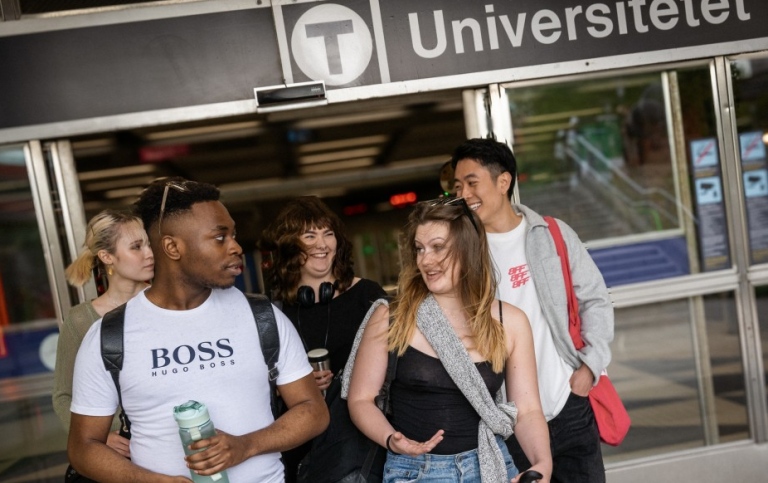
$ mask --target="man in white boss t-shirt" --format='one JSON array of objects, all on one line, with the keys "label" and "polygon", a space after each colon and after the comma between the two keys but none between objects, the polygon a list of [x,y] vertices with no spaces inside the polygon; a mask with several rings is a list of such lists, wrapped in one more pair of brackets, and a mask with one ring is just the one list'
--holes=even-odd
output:
[{"label": "man in white boss t-shirt", "polygon": [[[562,221],[558,221],[568,252],[574,289],[579,303],[585,347],[577,351],[568,332],[568,316],[565,286],[559,258],[546,223],[540,215],[523,205],[511,205],[510,200],[516,176],[516,159],[507,145],[490,139],[471,139],[455,149],[452,159],[457,197],[462,197],[483,221],[498,277],[498,295],[500,299],[524,310],[532,326],[542,409],[548,421],[553,460],[552,483],[604,483],[605,475],[598,431],[587,395],[611,359],[609,344],[613,338],[613,308],[602,276],[573,230]],[[513,434],[507,443],[516,465],[521,472],[531,466]]]},{"label": "man in white boss t-shirt", "polygon": [[[234,221],[219,200],[219,190],[212,185],[175,178],[153,182],[134,205],[147,231],[155,257],[155,278],[151,287],[128,302],[125,309],[124,362],[120,377],[123,407],[131,422],[131,460],[124,458],[104,444],[119,401],[116,388],[100,357],[100,320],[87,333],[76,360],[68,454],[73,467],[82,474],[100,482],[189,482],[190,468],[201,475],[211,475],[226,469],[231,483],[285,481],[280,452],[297,446],[322,432],[328,424],[328,411],[315,382],[301,342],[290,321],[275,308],[280,344],[277,386],[288,410],[275,421],[270,410],[270,387],[254,318],[246,297],[232,285],[242,270],[242,249],[235,240]],[[218,434],[190,445],[200,453],[185,457],[172,409],[191,399],[206,404]]]}]

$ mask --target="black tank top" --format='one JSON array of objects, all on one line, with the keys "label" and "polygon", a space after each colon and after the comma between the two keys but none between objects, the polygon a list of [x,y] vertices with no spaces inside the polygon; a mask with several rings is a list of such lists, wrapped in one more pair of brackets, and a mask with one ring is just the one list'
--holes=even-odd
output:
[{"label": "black tank top", "polygon": [[[410,439],[420,442],[428,440],[440,429],[445,430],[444,439],[430,452],[434,454],[456,454],[477,448],[479,416],[472,406],[452,380],[439,359],[423,353],[409,346],[403,356],[398,359],[396,374],[391,390],[391,398],[393,413],[391,420],[392,426]],[[504,377],[504,371],[498,374],[493,372],[489,362],[475,363],[491,395],[495,396],[502,384]]]}]

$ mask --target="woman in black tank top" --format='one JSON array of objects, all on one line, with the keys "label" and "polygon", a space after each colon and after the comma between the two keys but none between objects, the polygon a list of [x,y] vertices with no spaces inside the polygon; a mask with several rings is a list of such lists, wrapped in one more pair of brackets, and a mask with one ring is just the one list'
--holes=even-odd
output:
[{"label": "woman in black tank top", "polygon": [[[549,482],[552,465],[547,427],[540,405],[531,330],[523,311],[494,299],[496,288],[483,225],[462,199],[444,198],[435,201],[419,203],[411,214],[402,239],[401,254],[402,268],[398,284],[398,294],[390,307],[379,306],[366,325],[354,363],[349,391],[348,404],[353,421],[368,437],[388,450],[384,482],[417,481],[520,481],[501,435],[508,436],[512,423],[503,404],[497,406],[493,402],[506,381],[506,398],[516,406],[518,412],[514,430],[535,470],[541,473],[541,482]],[[388,420],[374,403],[385,377],[389,350],[398,354],[395,378],[390,391],[392,414]],[[496,445],[483,443],[488,427],[496,436]]]}]

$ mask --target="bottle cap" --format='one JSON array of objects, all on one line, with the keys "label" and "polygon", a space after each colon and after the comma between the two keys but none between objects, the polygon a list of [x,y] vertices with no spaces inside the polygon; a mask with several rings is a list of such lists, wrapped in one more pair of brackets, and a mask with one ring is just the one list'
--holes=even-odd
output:
[{"label": "bottle cap", "polygon": [[210,417],[206,405],[193,400],[191,400],[181,405],[174,407],[173,414],[180,428],[189,428],[199,426],[209,421]]},{"label": "bottle cap", "polygon": [[329,355],[329,351],[324,348],[318,348],[316,349],[310,350],[307,354],[309,362],[319,362],[328,359]]}]

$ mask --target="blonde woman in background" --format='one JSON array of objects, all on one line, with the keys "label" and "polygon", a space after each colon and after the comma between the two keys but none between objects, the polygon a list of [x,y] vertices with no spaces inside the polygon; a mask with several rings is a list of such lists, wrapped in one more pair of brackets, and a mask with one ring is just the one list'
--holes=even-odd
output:
[{"label": "blonde woman in background", "polygon": [[[123,304],[147,287],[154,274],[154,258],[141,219],[129,213],[106,210],[93,217],[88,223],[84,248],[78,257],[66,270],[67,281],[73,286],[80,287],[90,280],[94,268],[98,268],[107,279],[107,290],[98,298],[73,306],[66,316],[60,329],[56,360],[53,399],[54,410],[66,429],[69,430],[74,366],[78,350],[86,333],[93,323],[110,311]],[[106,444],[124,456],[130,457],[129,440],[119,435],[119,421],[116,416]]]}]

